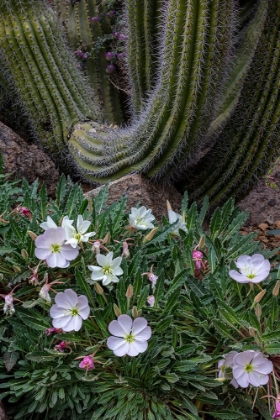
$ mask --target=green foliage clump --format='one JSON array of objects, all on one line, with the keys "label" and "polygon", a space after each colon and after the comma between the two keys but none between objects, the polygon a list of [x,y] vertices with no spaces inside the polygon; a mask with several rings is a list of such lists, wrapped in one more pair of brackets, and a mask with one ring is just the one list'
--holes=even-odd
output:
[{"label": "green foliage clump", "polygon": [[[39,189],[38,181],[30,186],[24,180],[20,189],[2,180],[1,193],[7,199],[0,201],[4,213],[0,222],[0,253],[1,297],[13,292],[15,312],[1,317],[0,334],[0,350],[3,357],[0,362],[1,398],[6,402],[11,419],[41,420],[56,419],[166,420],[201,419],[270,419],[275,402],[259,398],[272,392],[276,395],[279,370],[277,361],[280,349],[278,273],[273,252],[261,249],[253,234],[242,236],[239,232],[247,217],[229,200],[222,209],[216,208],[207,231],[202,228],[208,206],[207,198],[199,210],[194,202],[189,208],[186,193],[182,203],[182,219],[186,227],[174,235],[175,224],[164,218],[155,222],[155,230],[134,230],[129,223],[126,195],[110,206],[106,205],[108,191],[106,185],[94,200],[86,200],[79,185],[74,185],[62,175],[57,188],[56,199],[48,199],[44,183]],[[76,223],[78,215],[91,222],[89,230],[97,233],[88,241],[80,244],[79,255],[67,268],[51,268],[35,256],[34,236],[44,233],[40,225],[49,215],[58,226],[66,215]],[[249,349],[260,351],[274,363],[275,375],[271,375],[270,392],[266,386],[246,389],[233,387],[228,379],[218,380],[217,362],[231,350],[241,352]],[[126,314],[133,318],[144,317],[152,331],[147,351],[135,357],[118,357],[107,347],[108,325],[121,314]],[[91,313],[78,331],[48,333],[53,324],[49,312],[56,294],[72,288],[78,295],[86,295]],[[238,257],[260,253],[271,259],[272,267],[269,277],[261,283],[265,295],[260,299],[256,286],[249,292],[249,284],[240,284],[229,277],[228,272]],[[111,250],[116,258],[122,255],[121,267],[123,272],[118,282],[105,286],[92,279],[88,265],[97,265],[95,246],[99,245],[102,255]],[[39,296],[42,285],[57,282],[50,289],[51,304]],[[197,248],[203,253],[203,266],[198,270],[191,254]],[[89,355],[94,359],[94,369],[89,370],[79,367],[82,358]],[[152,272],[158,277],[154,286],[147,273]],[[148,304],[147,300],[153,294],[155,301],[154,307]],[[0,310],[4,308],[5,299],[1,299]],[[24,206],[30,211],[22,212]]]}]

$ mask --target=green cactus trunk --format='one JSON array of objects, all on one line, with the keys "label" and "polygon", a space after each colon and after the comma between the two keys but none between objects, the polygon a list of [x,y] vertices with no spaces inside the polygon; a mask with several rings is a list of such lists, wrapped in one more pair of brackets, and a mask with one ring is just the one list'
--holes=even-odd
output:
[{"label": "green cactus trunk", "polygon": [[57,19],[51,9],[40,2],[31,0],[18,2],[3,0],[0,5],[0,33],[1,53],[5,60],[5,69],[12,84],[17,93],[35,132],[43,146],[53,153],[64,150],[68,135],[73,125],[79,121],[100,118],[101,114],[97,105],[91,98],[85,86],[82,74],[78,71],[71,53],[68,49],[57,25]]},{"label": "green cactus trunk", "polygon": [[[122,118],[118,92],[114,90],[104,70],[105,60],[102,54],[93,56],[88,63],[89,82],[93,89],[93,99],[79,72],[75,69],[75,63],[60,34],[61,18],[66,25],[70,44],[75,48],[79,41],[89,45],[97,40],[104,29],[99,24],[91,28],[88,17],[95,16],[97,0],[81,0],[73,6],[71,0],[56,4],[56,11],[60,7],[60,19],[43,1],[25,0],[0,0],[0,50],[10,77],[42,144],[54,153],[70,151],[77,167],[85,178],[99,183],[118,178],[127,173],[138,172],[165,182],[176,182],[181,189],[189,189],[192,197],[199,200],[207,193],[214,205],[231,195],[237,196],[250,187],[251,183],[266,170],[274,153],[280,114],[279,90],[280,52],[280,2],[270,0],[248,1],[242,9],[234,0],[172,0],[166,1],[126,0],[124,14],[128,31],[126,52],[131,100],[134,115],[129,126],[120,129],[99,124],[105,120],[111,123],[120,122]],[[103,116],[98,110],[103,107]]]}]

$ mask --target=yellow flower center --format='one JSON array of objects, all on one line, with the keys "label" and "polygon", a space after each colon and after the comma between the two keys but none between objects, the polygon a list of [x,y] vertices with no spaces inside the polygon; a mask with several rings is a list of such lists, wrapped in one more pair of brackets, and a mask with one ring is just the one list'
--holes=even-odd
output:
[{"label": "yellow flower center", "polygon": [[253,371],[254,369],[252,364],[246,364],[244,368],[244,370],[248,373],[254,372]]},{"label": "yellow flower center", "polygon": [[51,250],[53,253],[57,253],[60,252],[61,247],[62,246],[58,244],[54,244],[52,245],[51,246]]},{"label": "yellow flower center", "polygon": [[77,316],[79,315],[79,313],[78,308],[76,307],[72,308],[71,308],[70,312],[71,316],[74,316],[72,317]]},{"label": "yellow flower center", "polygon": [[82,235],[80,233],[76,233],[74,236],[75,239],[78,240],[79,243],[81,240]]},{"label": "yellow flower center", "polygon": [[130,334],[126,335],[125,340],[129,343],[131,343],[135,341],[135,338],[132,334],[131,332]]},{"label": "yellow flower center", "polygon": [[112,274],[112,268],[109,266],[104,266],[102,272],[103,270],[104,275],[108,275]]}]

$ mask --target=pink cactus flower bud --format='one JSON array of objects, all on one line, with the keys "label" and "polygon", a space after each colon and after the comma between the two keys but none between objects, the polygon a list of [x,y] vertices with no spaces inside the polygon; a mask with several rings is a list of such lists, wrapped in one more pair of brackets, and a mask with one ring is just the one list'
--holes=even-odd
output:
[{"label": "pink cactus flower bud", "polygon": [[47,328],[45,331],[45,333],[46,335],[57,334],[62,332],[62,329],[60,328]]}]

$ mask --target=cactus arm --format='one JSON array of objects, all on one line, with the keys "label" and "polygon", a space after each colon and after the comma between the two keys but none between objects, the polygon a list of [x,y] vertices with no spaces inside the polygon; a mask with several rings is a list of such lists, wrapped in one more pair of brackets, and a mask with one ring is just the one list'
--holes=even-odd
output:
[{"label": "cactus arm", "polygon": [[214,135],[212,134],[221,130],[232,115],[234,111],[242,90],[248,70],[254,56],[258,43],[260,37],[263,30],[268,10],[268,6],[267,1],[262,1],[253,20],[250,23],[240,47],[236,53],[236,56],[232,65],[233,68],[229,78],[224,88],[223,93],[224,93],[217,112],[217,116],[212,123],[209,131],[209,135]]},{"label": "cactus arm", "polygon": [[[88,108],[91,102],[86,90],[79,87],[81,75],[73,66],[65,70],[65,63],[62,59],[67,53],[67,48],[60,36],[59,29],[55,24],[56,19],[52,10],[43,3],[25,0],[21,2],[3,0],[0,6],[0,45],[5,55],[5,61],[15,88],[19,94],[28,114],[34,129],[43,144],[54,152],[65,148],[65,142],[73,123],[92,117],[97,118],[98,114],[97,107],[92,103],[93,112]],[[81,99],[83,92],[84,100]]]},{"label": "cactus arm", "polygon": [[[262,40],[253,64],[251,73],[247,78],[247,88],[243,93],[243,99],[239,105],[239,123],[237,127],[231,122],[232,128],[226,126],[228,133],[223,135],[223,147],[218,141],[217,148],[221,150],[217,154],[213,149],[203,164],[204,165],[215,159],[217,163],[215,168],[211,167],[212,171],[202,171],[200,177],[196,179],[196,186],[201,185],[193,193],[193,197],[198,197],[209,193],[215,203],[222,199],[230,192],[235,195],[242,190],[254,173],[261,173],[265,170],[266,162],[265,156],[270,154],[275,144],[277,125],[279,121],[279,99],[277,93],[279,86],[279,68],[280,64],[279,39],[280,7],[275,4],[273,9],[270,4],[269,13],[270,17],[266,23],[265,35]],[[253,72],[256,77],[251,77]],[[273,28],[273,31],[267,29]],[[253,96],[250,92],[254,92]]]}]

